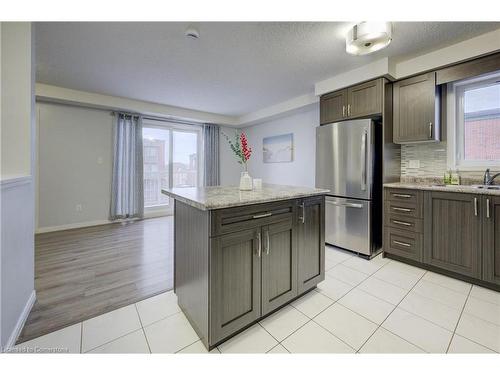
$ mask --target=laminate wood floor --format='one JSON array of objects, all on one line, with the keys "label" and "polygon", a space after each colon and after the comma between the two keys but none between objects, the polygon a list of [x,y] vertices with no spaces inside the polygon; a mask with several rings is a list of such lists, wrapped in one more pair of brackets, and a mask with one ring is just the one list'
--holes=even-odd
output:
[{"label": "laminate wood floor", "polygon": [[127,222],[41,234],[35,235],[35,285],[37,299],[18,341],[20,343],[136,302],[171,289],[173,285],[173,216]]}]

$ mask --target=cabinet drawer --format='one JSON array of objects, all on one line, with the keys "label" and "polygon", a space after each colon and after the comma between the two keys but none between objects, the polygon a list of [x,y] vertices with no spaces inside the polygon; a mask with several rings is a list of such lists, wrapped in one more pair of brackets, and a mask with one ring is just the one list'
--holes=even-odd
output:
[{"label": "cabinet drawer", "polygon": [[417,218],[401,215],[392,214],[388,214],[386,217],[385,225],[392,228],[419,233],[423,233],[423,220]]},{"label": "cabinet drawer", "polygon": [[422,205],[418,205],[414,203],[409,202],[391,201],[385,201],[385,216],[394,215],[404,216],[406,217],[421,218],[423,209]]},{"label": "cabinet drawer", "polygon": [[422,261],[423,235],[419,233],[401,230],[390,227],[385,227],[384,246],[384,251],[388,253],[403,257],[409,259],[421,262]]},{"label": "cabinet drawer", "polygon": [[297,203],[294,199],[289,201],[285,201],[270,203],[252,205],[218,210],[213,210],[211,218],[212,222],[211,229],[211,236],[215,236],[239,231],[270,224],[276,222],[290,219],[294,214]]},{"label": "cabinet drawer", "polygon": [[417,205],[421,205],[423,201],[422,200],[422,191],[403,189],[386,189],[385,199],[390,201],[408,203],[413,203]]}]

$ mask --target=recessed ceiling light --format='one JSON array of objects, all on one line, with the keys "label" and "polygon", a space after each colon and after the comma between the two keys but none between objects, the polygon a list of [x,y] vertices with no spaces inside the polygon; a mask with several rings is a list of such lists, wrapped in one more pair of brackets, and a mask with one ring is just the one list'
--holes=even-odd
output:
[{"label": "recessed ceiling light", "polygon": [[191,25],[185,30],[185,36],[191,39],[198,39],[200,36],[199,30],[195,26]]},{"label": "recessed ceiling light", "polygon": [[362,22],[353,26],[348,32],[346,36],[346,52],[355,55],[365,55],[382,49],[389,45],[392,39],[392,26],[390,22]]}]

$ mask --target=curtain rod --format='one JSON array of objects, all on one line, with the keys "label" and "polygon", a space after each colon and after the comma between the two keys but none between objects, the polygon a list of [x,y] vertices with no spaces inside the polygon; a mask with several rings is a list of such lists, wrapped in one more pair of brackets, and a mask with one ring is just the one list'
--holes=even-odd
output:
[{"label": "curtain rod", "polygon": [[160,121],[167,121],[175,123],[190,125],[194,125],[201,126],[205,124],[204,122],[199,122],[184,120],[178,118],[172,117],[153,116],[138,112],[130,112],[126,110],[122,110],[115,108],[104,106],[93,105],[68,101],[64,100],[52,99],[45,97],[37,96],[36,99],[37,102],[42,102],[65,105],[69,106],[85,108],[106,111],[106,112],[110,111],[112,115],[119,113],[123,113],[129,115],[138,116],[142,116],[143,119]]},{"label": "curtain rod", "polygon": [[152,116],[143,114],[136,112],[130,112],[114,110],[110,112],[113,116],[119,113],[122,114],[129,116],[140,116],[144,119],[148,120],[161,121],[171,122],[180,124],[193,125],[201,126],[205,124],[201,122],[193,122],[170,117]]}]

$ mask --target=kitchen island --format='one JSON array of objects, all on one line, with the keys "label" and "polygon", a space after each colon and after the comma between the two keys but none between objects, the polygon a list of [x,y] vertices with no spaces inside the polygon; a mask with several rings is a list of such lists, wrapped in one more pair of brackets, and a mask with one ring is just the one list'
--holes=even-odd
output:
[{"label": "kitchen island", "polygon": [[174,198],[174,290],[178,299],[178,304],[208,350],[310,290],[324,279],[324,219],[325,203],[324,196],[329,190],[290,186],[264,184],[261,190],[241,191],[236,187],[211,187],[163,189],[162,193]]}]

